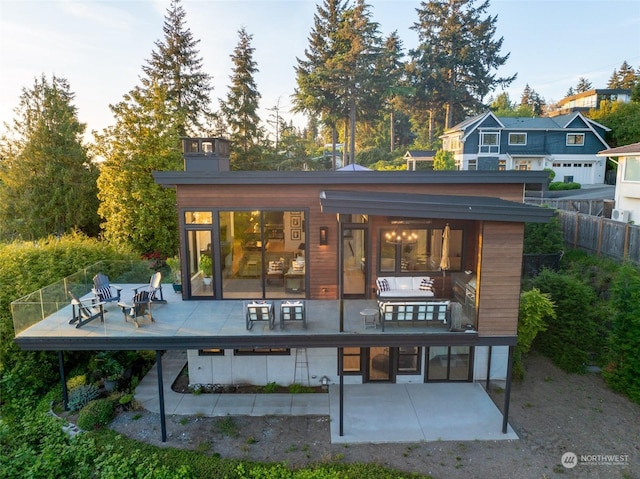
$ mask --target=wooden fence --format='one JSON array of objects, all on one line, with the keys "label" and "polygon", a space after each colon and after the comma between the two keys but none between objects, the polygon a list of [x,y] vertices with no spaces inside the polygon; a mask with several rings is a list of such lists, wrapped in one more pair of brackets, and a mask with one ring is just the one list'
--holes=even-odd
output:
[{"label": "wooden fence", "polygon": [[558,210],[559,217],[563,230],[565,243],[570,247],[584,250],[597,255],[603,255],[620,261],[628,259],[640,265],[640,226],[620,222],[603,217],[563,210]]}]

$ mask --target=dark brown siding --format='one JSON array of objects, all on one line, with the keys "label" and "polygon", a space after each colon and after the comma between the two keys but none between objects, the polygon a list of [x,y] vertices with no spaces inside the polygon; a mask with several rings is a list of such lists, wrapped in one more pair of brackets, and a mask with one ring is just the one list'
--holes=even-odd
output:
[{"label": "dark brown siding", "polygon": [[517,327],[521,272],[524,227],[523,223],[512,223],[484,222],[482,229],[481,242],[482,246],[481,255],[481,264],[478,289],[479,298],[478,321],[478,331],[482,336],[517,334]]}]

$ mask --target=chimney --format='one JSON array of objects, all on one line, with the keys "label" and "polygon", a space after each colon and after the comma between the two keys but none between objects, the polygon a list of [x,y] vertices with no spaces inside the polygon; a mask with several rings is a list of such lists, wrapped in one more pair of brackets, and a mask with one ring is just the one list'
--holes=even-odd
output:
[{"label": "chimney", "polygon": [[229,141],[221,138],[182,138],[184,163],[185,171],[196,172],[220,172],[229,171],[230,167],[229,156]]}]

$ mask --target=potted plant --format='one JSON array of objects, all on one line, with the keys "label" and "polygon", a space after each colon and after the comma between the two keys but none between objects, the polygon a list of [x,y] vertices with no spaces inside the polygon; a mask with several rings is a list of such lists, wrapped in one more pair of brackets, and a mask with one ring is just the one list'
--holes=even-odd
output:
[{"label": "potted plant", "polygon": [[201,275],[202,273],[204,284],[206,285],[210,285],[212,281],[212,268],[213,264],[210,256],[206,254],[200,254],[199,268]]},{"label": "potted plant", "polygon": [[169,267],[171,271],[173,282],[173,288],[176,293],[180,293],[182,290],[181,277],[180,260],[178,256],[166,258],[166,262]]},{"label": "potted plant", "polygon": [[124,373],[124,368],[113,356],[103,355],[100,366],[100,370],[104,379],[104,386],[107,391],[114,391],[118,381]]}]

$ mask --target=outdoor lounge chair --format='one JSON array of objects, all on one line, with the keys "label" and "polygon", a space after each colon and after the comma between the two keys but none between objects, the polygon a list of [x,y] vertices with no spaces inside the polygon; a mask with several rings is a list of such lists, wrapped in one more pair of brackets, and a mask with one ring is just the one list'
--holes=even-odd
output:
[{"label": "outdoor lounge chair", "polygon": [[251,302],[246,307],[246,329],[249,330],[253,327],[253,322],[268,322],[269,329],[274,329],[275,317],[273,303],[267,302]]},{"label": "outdoor lounge chair", "polygon": [[141,291],[145,291],[149,294],[150,302],[164,304],[166,304],[166,299],[165,301],[163,297],[162,286],[161,281],[162,277],[160,272],[157,272],[152,275],[150,280],[149,285],[142,287],[134,288],[134,295],[139,293]]},{"label": "outdoor lounge chair", "polygon": [[101,322],[104,322],[104,302],[101,301],[96,297],[86,300],[81,300],[70,291],[67,292],[71,298],[72,312],[72,318],[69,322],[69,324],[76,324],[76,329],[95,319],[99,318]]},{"label": "outdoor lounge chair", "polygon": [[281,303],[280,310],[280,328],[283,329],[285,328],[285,322],[292,321],[302,322],[303,329],[307,328],[306,318],[305,303],[302,301],[285,301]]},{"label": "outdoor lounge chair", "polygon": [[124,316],[125,322],[131,320],[134,324],[137,329],[139,325],[138,318],[147,319],[153,324],[155,321],[152,315],[151,308],[152,303],[151,296],[145,289],[134,294],[131,304],[120,302],[118,304],[122,311]]},{"label": "outdoor lounge chair", "polygon": [[108,276],[101,273],[99,273],[94,276],[93,281],[94,286],[91,291],[99,298],[99,300],[106,303],[115,301],[119,303],[122,289],[121,287],[110,284]]}]

